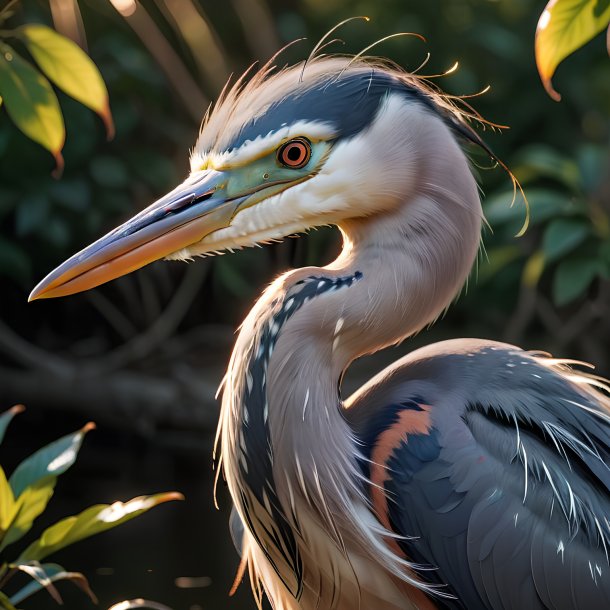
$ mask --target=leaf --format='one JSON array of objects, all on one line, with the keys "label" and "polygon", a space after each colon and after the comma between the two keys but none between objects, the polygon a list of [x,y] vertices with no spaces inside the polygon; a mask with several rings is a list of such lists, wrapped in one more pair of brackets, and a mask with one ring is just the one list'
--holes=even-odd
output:
[{"label": "leaf", "polygon": [[[39,564],[50,584],[61,580],[69,580],[73,582],[87,594],[94,603],[98,603],[96,596],[91,589],[88,581],[83,574],[75,572],[67,572],[62,566],[53,563]],[[35,578],[10,598],[10,603],[17,604],[41,590],[48,587]]]},{"label": "leaf", "polygon": [[4,593],[0,591],[0,607],[4,610],[17,610],[10,600]]},{"label": "leaf", "polygon": [[589,234],[589,227],[586,222],[570,219],[556,219],[547,226],[544,233],[542,247],[547,261],[552,262],[571,251],[576,247],[582,243]]},{"label": "leaf", "polygon": [[22,282],[29,277],[31,270],[30,260],[24,249],[15,243],[0,237],[0,275],[8,276],[18,282]]},{"label": "leaf", "polygon": [[19,496],[26,487],[30,486],[37,481],[50,475],[57,476],[64,472],[73,465],[81,446],[85,434],[96,427],[93,423],[89,423],[80,430],[72,434],[63,437],[43,447],[19,464],[11,476],[9,482],[15,496]]},{"label": "leaf", "polygon": [[22,405],[15,405],[0,415],[0,443],[3,441],[6,430],[15,415],[22,413],[26,408]]},{"label": "leaf", "polygon": [[536,251],[527,260],[522,273],[522,281],[526,287],[532,288],[536,286],[544,270],[545,264],[545,258],[544,253],[540,251]]},{"label": "leaf", "polygon": [[11,488],[7,480],[3,469],[0,466],[0,537],[3,538],[11,523],[15,515],[15,498]]},{"label": "leaf", "polygon": [[47,26],[39,24],[30,24],[18,28],[15,33],[21,38],[30,53],[46,76],[59,88],[67,94],[98,114],[104,122],[108,139],[112,138],[114,134],[114,127],[109,105],[108,92],[102,77],[95,64],[81,48],[71,40],[59,34]]},{"label": "leaf", "polygon": [[541,15],[537,25],[535,43],[535,50],[536,62],[541,80],[549,96],[556,101],[560,101],[561,97],[552,85],[551,79],[558,65],[568,56],[588,42],[608,26],[610,19],[610,3],[606,0],[550,0]]},{"label": "leaf", "polygon": [[495,277],[499,273],[511,263],[519,258],[522,253],[521,249],[515,245],[510,245],[494,248],[488,251],[487,260],[480,265],[477,276],[477,283],[481,285]]},{"label": "leaf", "polygon": [[26,534],[31,528],[34,521],[39,515],[43,513],[49,501],[53,494],[57,478],[56,476],[48,476],[27,487],[14,502],[13,514],[13,518],[8,527],[0,545],[0,551],[10,544],[18,540]]},{"label": "leaf", "polygon": [[550,178],[576,192],[580,192],[582,186],[580,170],[577,163],[571,158],[559,153],[552,147],[541,144],[528,146],[518,153],[518,165],[514,168],[514,172],[519,178],[522,183],[541,178]]},{"label": "leaf", "polygon": [[[578,206],[564,193],[547,189],[529,188],[526,193],[530,207],[530,226],[534,226],[547,219],[566,214],[572,214],[578,211]],[[484,208],[486,218],[493,227],[510,222],[522,224],[523,210],[523,199],[519,194],[514,204],[511,208],[512,192],[506,191],[486,198]]]},{"label": "leaf", "polygon": [[600,271],[600,264],[597,260],[591,259],[568,259],[561,262],[557,268],[553,280],[553,296],[555,304],[559,306],[565,305],[583,294]]},{"label": "leaf", "polygon": [[44,232],[48,226],[50,207],[50,202],[45,192],[34,192],[23,196],[16,209],[15,218],[15,234],[20,238],[39,231]]},{"label": "leaf", "polygon": [[79,514],[63,519],[46,529],[40,538],[34,542],[21,553],[18,561],[25,562],[41,559],[73,543],[115,527],[139,515],[157,505],[169,501],[183,499],[181,494],[174,492],[169,492],[148,496],[144,496],[135,498],[126,503],[116,502],[111,505],[104,504],[92,506]]},{"label": "leaf", "polygon": [[22,563],[10,564],[10,569],[24,572],[43,588],[47,590],[55,602],[59,604],[63,604],[62,598],[43,568],[39,562],[29,562],[27,563]]},{"label": "leaf", "polygon": [[63,158],[61,154],[65,139],[65,127],[57,98],[49,82],[28,62],[21,57],[8,45],[0,43],[0,89],[7,112],[17,127],[27,136],[51,152],[56,162],[56,174],[61,173],[63,166]]}]

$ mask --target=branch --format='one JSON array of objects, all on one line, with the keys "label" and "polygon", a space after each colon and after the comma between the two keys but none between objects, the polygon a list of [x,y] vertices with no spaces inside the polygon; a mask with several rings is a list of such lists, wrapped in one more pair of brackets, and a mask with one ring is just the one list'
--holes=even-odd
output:
[{"label": "branch", "polygon": [[172,335],[181,322],[188,311],[208,272],[210,265],[203,261],[198,264],[189,265],[173,298],[165,310],[147,330],[108,354],[91,363],[93,367],[98,367],[106,371],[118,369],[133,361],[144,358]]}]

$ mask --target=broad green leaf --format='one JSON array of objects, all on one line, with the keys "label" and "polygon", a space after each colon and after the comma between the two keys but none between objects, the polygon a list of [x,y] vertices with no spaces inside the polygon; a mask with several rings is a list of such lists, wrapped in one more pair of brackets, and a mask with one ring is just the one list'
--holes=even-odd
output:
[{"label": "broad green leaf", "polygon": [[565,305],[583,294],[587,289],[593,280],[601,270],[601,266],[598,260],[590,259],[575,259],[571,258],[563,261],[557,267],[553,280],[553,294],[554,302],[559,306]]},{"label": "broad green leaf", "polygon": [[135,498],[125,503],[116,502],[111,505],[104,504],[92,506],[79,514],[63,519],[46,529],[40,538],[34,542],[22,552],[19,558],[19,562],[40,561],[45,557],[73,543],[115,527],[147,511],[157,505],[168,501],[182,499],[182,495],[174,492],[168,492],[154,495]]},{"label": "broad green leaf", "polygon": [[80,47],[71,40],[59,34],[49,27],[39,24],[31,24],[20,27],[16,32],[28,49],[30,53],[46,76],[60,89],[98,114],[104,121],[109,139],[114,135],[114,127],[109,106],[108,93],[101,75],[94,63]]},{"label": "broad green leaf", "polygon": [[16,405],[4,412],[0,416],[0,444],[3,440],[8,426],[12,420],[14,416],[24,411],[25,407],[22,405]]},{"label": "broad green leaf", "polygon": [[48,476],[35,482],[35,483],[24,490],[15,501],[12,520],[8,527],[0,545],[0,551],[10,544],[18,540],[22,537],[31,529],[33,522],[39,515],[43,513],[49,501],[53,494],[57,478],[56,476]]},{"label": "broad green leaf", "polygon": [[[527,188],[527,196],[530,207],[530,227],[541,222],[559,215],[572,214],[579,210],[579,206],[564,193],[547,189]],[[512,192],[505,191],[485,199],[484,206],[485,215],[492,228],[509,222],[514,223],[523,223],[523,207],[524,203],[522,198],[519,194],[514,204],[511,208]]]},{"label": "broad green leaf", "polygon": [[11,476],[9,482],[15,496],[17,497],[28,487],[32,485],[37,481],[50,475],[57,476],[64,472],[73,465],[86,433],[95,427],[94,423],[89,423],[80,430],[72,434],[67,435],[43,447],[19,464]]},{"label": "broad green leaf", "polygon": [[558,101],[562,98],[559,93],[553,88],[551,80],[558,65],[568,56],[588,42],[595,36],[607,28],[610,21],[610,2],[606,0],[550,0],[541,15],[536,29],[535,50],[536,62],[541,80],[547,92],[552,99]]},{"label": "broad green leaf", "polygon": [[553,220],[546,228],[543,237],[543,243],[542,247],[547,261],[551,262],[556,260],[571,251],[583,242],[589,234],[589,227],[586,222],[574,219],[560,219]]},{"label": "broad green leaf", "polygon": [[69,580],[73,582],[87,594],[94,603],[98,603],[95,595],[91,589],[87,579],[83,574],[74,572],[67,572],[61,565],[52,563],[40,564],[39,567],[43,572],[47,582],[43,580],[33,578],[33,580],[9,598],[11,603],[17,604],[43,589],[48,588],[48,584],[54,583],[61,580]]},{"label": "broad green leaf", "polygon": [[580,170],[577,163],[571,158],[561,154],[549,146],[540,144],[528,146],[519,152],[517,163],[513,170],[523,184],[540,178],[550,178],[576,192],[580,192],[582,187]]},{"label": "broad green leaf", "polygon": [[6,44],[0,43],[0,93],[3,97],[5,108],[10,117],[18,128],[27,136],[51,152],[56,160],[56,173],[61,173],[63,166],[63,158],[60,152],[64,144],[65,136],[64,122],[56,95],[48,81],[31,65]]},{"label": "broad green leaf", "polygon": [[10,600],[4,593],[0,591],[0,608],[2,608],[2,610],[17,610],[16,608]]}]

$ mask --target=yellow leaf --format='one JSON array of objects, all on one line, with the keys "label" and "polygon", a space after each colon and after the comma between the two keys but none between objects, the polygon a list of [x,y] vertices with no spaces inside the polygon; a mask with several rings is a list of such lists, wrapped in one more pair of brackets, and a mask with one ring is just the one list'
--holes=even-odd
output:
[{"label": "yellow leaf", "polygon": [[538,22],[536,33],[535,48],[536,61],[540,77],[547,92],[554,100],[558,101],[562,98],[552,85],[551,79],[558,65],[568,56],[581,47],[608,26],[610,19],[610,3],[605,0],[551,0],[546,6]]},{"label": "yellow leaf", "polygon": [[536,251],[528,259],[523,270],[522,277],[522,282],[528,287],[532,288],[536,286],[544,270],[545,264],[545,259],[543,251]]},{"label": "yellow leaf", "polygon": [[14,517],[16,509],[15,500],[12,490],[9,485],[4,471],[0,466],[0,523],[1,537],[3,537]]},{"label": "yellow leaf", "polygon": [[81,48],[71,40],[59,34],[49,27],[38,24],[29,24],[18,29],[17,33],[43,72],[53,83],[67,94],[100,115],[105,124],[107,133],[109,139],[114,135],[114,128],[109,105],[108,93],[101,74],[93,62]]},{"label": "yellow leaf", "polygon": [[0,551],[10,544],[18,540],[30,530],[34,521],[45,509],[49,501],[53,494],[56,481],[56,477],[51,476],[44,479],[39,480],[33,485],[26,488],[15,501],[12,520],[6,529],[6,533],[0,545]]},{"label": "yellow leaf", "polygon": [[125,503],[116,502],[111,505],[104,504],[92,506],[77,515],[63,519],[46,529],[38,540],[34,541],[30,546],[21,553],[18,562],[39,561],[50,554],[83,539],[112,528],[123,523],[164,502],[183,499],[181,494],[174,492],[169,492],[135,498]]},{"label": "yellow leaf", "polygon": [[0,43],[0,90],[7,113],[19,129],[27,136],[51,152],[56,160],[56,172],[60,172],[63,167],[63,160],[61,153],[65,138],[65,131],[63,119],[57,98],[49,82],[28,62],[21,57],[8,45]]}]

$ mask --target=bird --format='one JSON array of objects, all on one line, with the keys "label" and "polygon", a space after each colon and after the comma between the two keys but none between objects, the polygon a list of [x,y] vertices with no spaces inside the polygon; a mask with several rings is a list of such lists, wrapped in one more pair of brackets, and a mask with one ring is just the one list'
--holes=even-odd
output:
[{"label": "bird", "polygon": [[610,609],[610,404],[605,383],[568,360],[485,339],[448,340],[417,349],[384,369],[348,398],[341,394],[342,375],[354,360],[407,339],[434,322],[461,292],[479,252],[484,214],[469,151],[473,144],[490,151],[471,123],[477,116],[425,79],[379,58],[319,53],[320,44],[305,61],[277,68],[275,57],[227,86],[206,116],[190,159],[191,170],[184,183],[59,266],[37,285],[29,299],[59,297],[86,290],[160,259],[187,260],[263,244],[327,225],[337,226],[344,242],[339,256],[329,264],[288,270],[268,285],[241,325],[222,385],[222,400],[217,437],[217,458],[233,502],[231,530],[242,559],[237,582],[248,576],[259,608],[267,597],[274,610],[535,609]]}]

